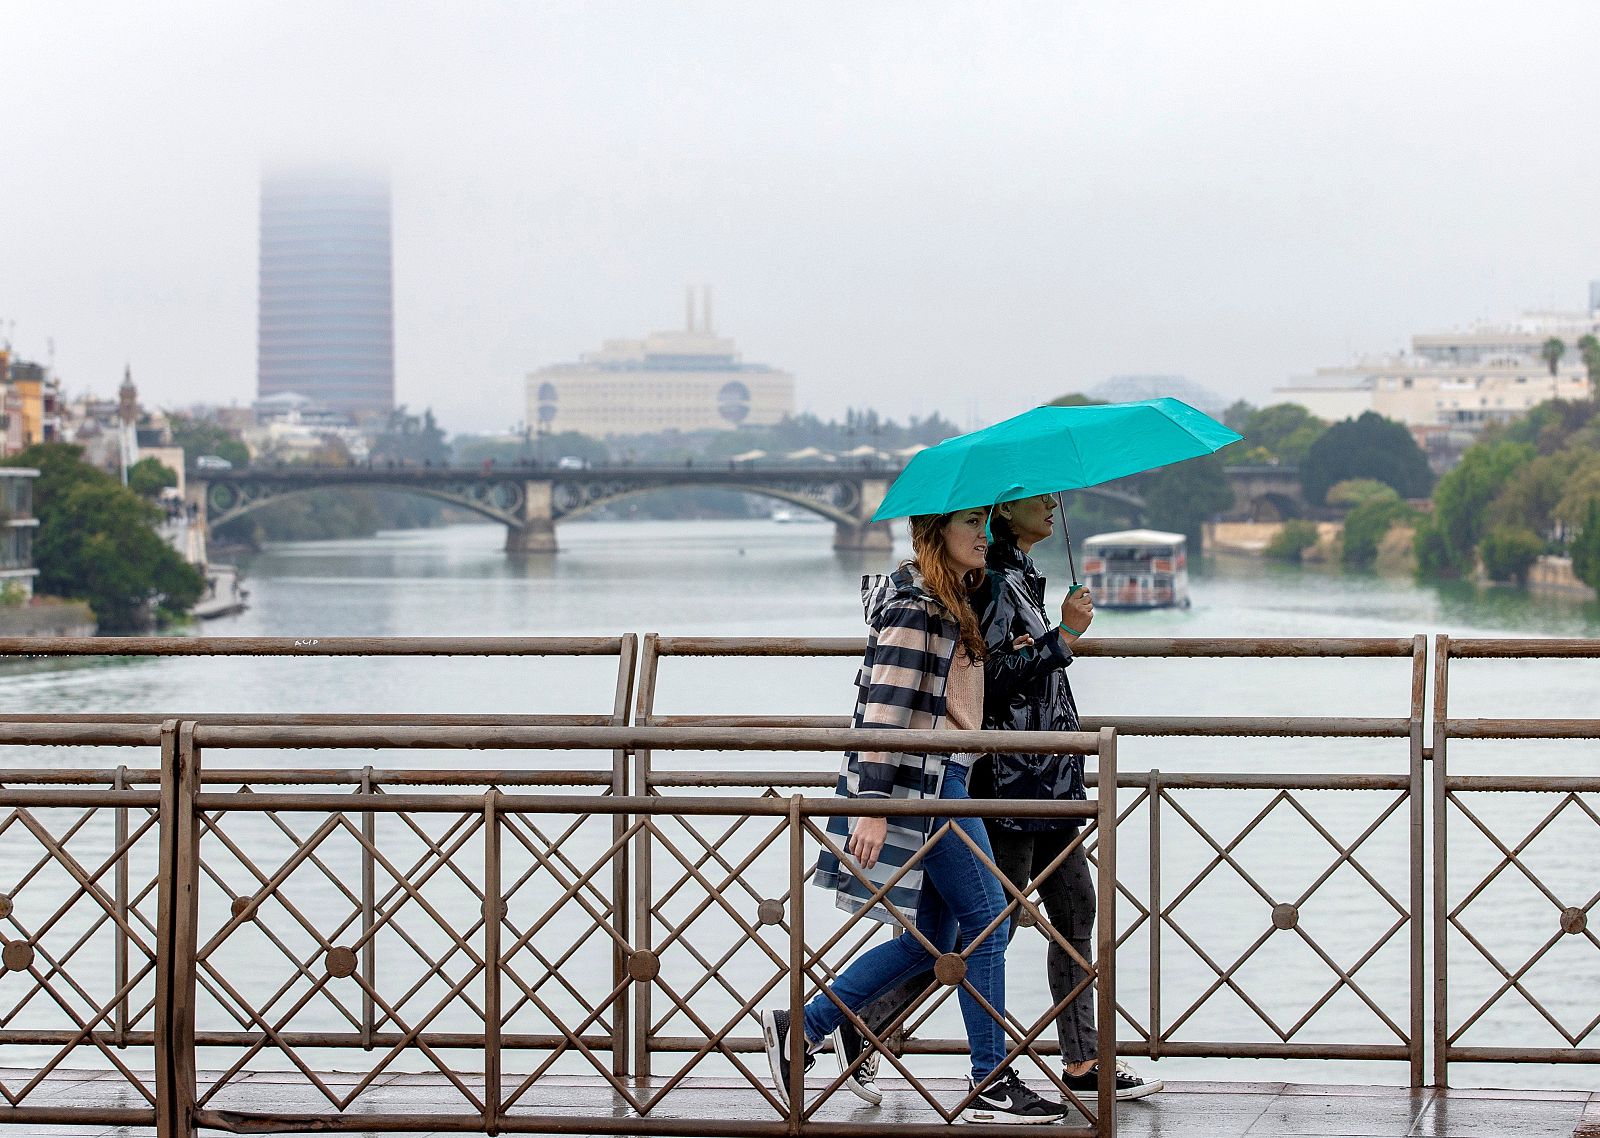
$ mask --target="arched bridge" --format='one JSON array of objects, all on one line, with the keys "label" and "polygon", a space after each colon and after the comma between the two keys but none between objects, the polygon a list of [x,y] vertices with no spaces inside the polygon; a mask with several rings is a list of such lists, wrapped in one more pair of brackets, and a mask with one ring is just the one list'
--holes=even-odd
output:
[{"label": "arched bridge", "polygon": [[[555,524],[636,494],[672,487],[720,488],[769,497],[825,517],[835,524],[834,548],[850,550],[888,550],[892,543],[889,524],[869,521],[899,469],[835,464],[802,467],[704,464],[610,466],[568,470],[545,467],[456,468],[400,466],[248,468],[223,472],[192,470],[187,481],[189,496],[209,528],[229,522],[284,498],[335,487],[386,489],[426,496],[507,526],[506,550],[516,553],[544,553],[556,551]],[[1233,468],[1229,472],[1239,510],[1257,511],[1265,505],[1285,516],[1296,516],[1302,507],[1296,472],[1289,468]],[[1142,519],[1144,500],[1117,483],[1077,492],[1101,496],[1128,509],[1136,521]]]},{"label": "arched bridge", "polygon": [[417,494],[472,512],[507,527],[506,550],[517,553],[543,553],[556,551],[555,525],[635,494],[672,487],[721,488],[769,497],[825,517],[835,524],[835,549],[888,550],[892,544],[889,524],[868,521],[899,470],[839,465],[796,467],[686,465],[664,466],[613,466],[571,470],[536,467],[447,468],[443,467],[311,467],[249,468],[224,472],[192,470],[188,478],[189,496],[211,528],[286,498],[328,488],[374,488]]}]

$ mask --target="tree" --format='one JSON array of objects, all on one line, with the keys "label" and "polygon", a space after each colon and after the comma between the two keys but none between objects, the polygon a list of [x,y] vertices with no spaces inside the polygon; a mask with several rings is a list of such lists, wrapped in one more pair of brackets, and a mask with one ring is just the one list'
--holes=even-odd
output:
[{"label": "tree", "polygon": [[1552,511],[1554,518],[1574,530],[1580,530],[1587,524],[1586,520],[1591,503],[1600,501],[1600,454],[1591,451],[1581,455],[1577,466],[1563,484],[1561,497]]},{"label": "tree", "polygon": [[214,454],[239,467],[248,466],[250,461],[249,449],[235,436],[219,424],[186,416],[180,413],[168,412],[167,416],[172,434],[173,444],[183,449],[185,463],[192,467],[199,455]]},{"label": "tree", "polygon": [[1499,526],[1525,529],[1542,534],[1550,532],[1555,525],[1555,511],[1563,495],[1563,489],[1579,463],[1579,455],[1570,451],[1562,451],[1555,454],[1541,454],[1512,472],[1504,486],[1489,505],[1487,520],[1490,529]]},{"label": "tree", "polygon": [[1530,444],[1503,441],[1478,444],[1468,449],[1460,464],[1442,478],[1433,496],[1434,508],[1431,518],[1417,530],[1416,547],[1420,571],[1428,575],[1461,576],[1472,570],[1480,541],[1488,526],[1488,509],[1519,468],[1531,462],[1536,454]]},{"label": "tree", "polygon": [[1296,466],[1303,463],[1312,445],[1328,429],[1328,425],[1299,404],[1283,403],[1269,406],[1256,411],[1249,416],[1242,431],[1248,443],[1264,447],[1281,461]]},{"label": "tree", "polygon": [[445,432],[439,428],[430,407],[421,416],[411,415],[403,404],[392,412],[385,431],[374,440],[370,452],[374,461],[394,461],[416,465],[446,465],[450,457],[450,449],[445,442]]},{"label": "tree", "polygon": [[1571,546],[1573,570],[1577,577],[1592,588],[1600,590],[1600,499],[1590,499],[1579,531]]},{"label": "tree", "polygon": [[1317,525],[1313,522],[1302,519],[1293,519],[1284,522],[1263,551],[1266,557],[1276,560],[1299,562],[1302,558],[1304,550],[1317,544],[1319,537]]},{"label": "tree", "polygon": [[1063,406],[1068,407],[1102,405],[1104,401],[1094,399],[1080,393],[1066,393],[1050,401],[1049,406]]},{"label": "tree", "polygon": [[1538,404],[1522,417],[1508,424],[1489,437],[1534,444],[1541,454],[1552,454],[1572,444],[1591,428],[1595,415],[1595,405],[1586,401],[1571,401],[1551,399]]},{"label": "tree", "polygon": [[[1414,520],[1416,514],[1391,487],[1377,482],[1359,481],[1342,483],[1334,491],[1343,488],[1346,495],[1356,494],[1356,505],[1345,518],[1341,560],[1347,568],[1366,569],[1376,560],[1379,546],[1394,522]],[[1330,501],[1335,494],[1330,492]]]},{"label": "tree", "polygon": [[1529,570],[1545,549],[1541,538],[1531,530],[1518,526],[1496,526],[1489,531],[1479,547],[1485,572],[1493,581],[1508,581],[1525,586]]},{"label": "tree", "polygon": [[1246,400],[1238,399],[1224,410],[1222,421],[1225,425],[1241,434],[1245,434],[1245,428],[1251,417],[1258,410]]},{"label": "tree", "polygon": [[1300,468],[1303,493],[1314,504],[1324,504],[1329,487],[1348,479],[1369,478],[1386,483],[1405,499],[1426,497],[1434,482],[1426,457],[1405,426],[1370,411],[1353,420],[1346,420],[1332,426],[1312,444]]},{"label": "tree", "polygon": [[143,498],[152,499],[159,497],[161,491],[168,488],[177,487],[178,475],[154,457],[142,458],[128,469],[128,489]]},{"label": "tree", "polygon": [[1589,385],[1588,397],[1591,402],[1595,401],[1600,390],[1600,340],[1590,333],[1578,339],[1577,345],[1586,373]]},{"label": "tree", "polygon": [[1142,477],[1146,519],[1154,526],[1185,534],[1192,550],[1201,548],[1201,524],[1212,516],[1233,506],[1234,496],[1220,456],[1212,454],[1167,466]]},{"label": "tree", "polygon": [[34,509],[40,523],[34,537],[34,559],[40,573],[36,583],[40,592],[88,601],[102,631],[136,631],[185,612],[201,597],[205,583],[199,571],[184,561],[153,529],[159,515],[154,507],[105,473],[81,461],[82,448],[60,443],[38,444],[4,460],[6,464],[36,468],[41,472],[34,488]]},{"label": "tree", "polygon": [[1550,373],[1553,378],[1558,375],[1559,365],[1566,351],[1566,345],[1561,339],[1553,337],[1544,342],[1540,349],[1540,355],[1547,365]]}]

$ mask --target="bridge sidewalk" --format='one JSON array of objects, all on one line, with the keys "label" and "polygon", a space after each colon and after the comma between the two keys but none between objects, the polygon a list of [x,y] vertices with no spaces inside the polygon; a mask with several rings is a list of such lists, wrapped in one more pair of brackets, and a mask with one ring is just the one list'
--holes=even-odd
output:
[{"label": "bridge sidewalk", "polygon": [[[1600,1138],[1600,1095],[1585,1091],[1411,1090],[1393,1087],[1304,1084],[1170,1082],[1166,1092],[1119,1107],[1118,1134],[1130,1138],[1182,1135],[1198,1138],[1297,1138],[1402,1138],[1413,1135],[1452,1138]],[[289,1113],[328,1110],[327,1100],[295,1073],[258,1072],[237,1080],[212,1108]],[[438,1075],[380,1075],[351,1113],[452,1112],[466,1109],[460,1095]],[[661,1117],[772,1119],[772,1111],[747,1088],[725,1078],[690,1079],[676,1091]],[[596,1077],[546,1077],[520,1103],[520,1110],[587,1117],[628,1116],[628,1108]],[[27,1106],[139,1106],[122,1076],[94,1071],[56,1071],[27,1097]],[[866,1107],[841,1091],[822,1112],[828,1118],[869,1124],[879,1121],[932,1121],[928,1110],[900,1080],[883,1079],[886,1099],[882,1108]],[[0,1125],[19,1133],[73,1137],[154,1135],[153,1128],[82,1124],[53,1126],[7,1124],[0,1107]],[[324,1076],[335,1093],[349,1092],[360,1076],[336,1073]],[[933,1092],[955,1098],[961,1083],[956,1080],[930,1080]],[[8,1085],[19,1072],[0,1070],[0,1080]]]}]

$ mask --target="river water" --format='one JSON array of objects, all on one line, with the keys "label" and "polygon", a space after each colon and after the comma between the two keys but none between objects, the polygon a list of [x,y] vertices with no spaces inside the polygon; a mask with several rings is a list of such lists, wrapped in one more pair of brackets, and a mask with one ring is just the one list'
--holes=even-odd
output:
[{"label": "river water", "polygon": [[[890,557],[834,554],[831,526],[753,522],[576,523],[562,528],[559,556],[522,562],[504,557],[500,528],[476,525],[275,547],[242,563],[250,609],[197,630],[199,635],[615,635],[627,632],[787,636],[861,635],[860,574],[889,568]],[[1269,791],[1176,791],[1162,818],[1161,1019],[1179,1040],[1271,1040],[1309,1013],[1295,1040],[1388,1043],[1406,1026],[1407,935],[1393,903],[1408,904],[1406,808],[1394,792],[1316,791],[1277,801]],[[0,692],[0,711],[158,711],[609,712],[615,686],[612,660],[179,659],[13,665]],[[1594,902],[1600,821],[1554,795],[1478,796],[1472,810],[1511,847],[1552,811],[1550,826],[1497,875],[1460,917],[1468,933],[1452,933],[1452,1013],[1458,1023],[1508,983],[1466,937],[1486,945],[1519,980],[1460,1041],[1559,1046],[1563,1037],[1528,1001],[1540,1000],[1564,1029],[1579,1033],[1600,1010],[1600,943],[1589,933],[1560,935],[1559,909]],[[1101,611],[1092,636],[1593,636],[1600,627],[1600,606],[1513,592],[1420,586],[1408,580],[1341,575],[1243,561],[1210,563],[1193,577],[1191,609],[1135,613]],[[1070,674],[1085,714],[1298,714],[1403,716],[1408,713],[1409,661],[1081,660]],[[667,661],[656,706],[663,711],[846,714],[852,702],[852,660]],[[1122,770],[1405,772],[1405,741],[1128,740],[1120,748]],[[1452,682],[1453,715],[1582,716],[1593,714],[1596,663],[1531,661],[1461,665]],[[1156,1070],[1166,1076],[1404,1082],[1401,1063],[1164,1059]],[[1559,742],[1457,745],[1454,771],[1580,773],[1594,770],[1593,746]],[[518,754],[231,752],[226,766],[504,766],[534,762]],[[1132,929],[1118,957],[1124,1037],[1149,1023],[1150,929],[1125,897],[1118,924]],[[1504,858],[1459,814],[1451,819],[1451,898],[1454,905]],[[1011,950],[1009,1004],[1030,1018],[1046,1005],[1042,938],[1023,936]],[[703,959],[663,952],[664,978],[683,991],[729,943],[734,926],[708,913],[688,936]],[[1492,1067],[1455,1067],[1456,1084],[1589,1085],[1588,1068]],[[1149,899],[1147,802],[1130,815],[1119,844],[1121,877],[1139,904]],[[47,759],[13,748],[6,762],[84,766],[149,765],[149,754],[59,749]],[[242,851],[272,865],[282,830],[234,815],[225,828]],[[777,974],[749,945],[714,970],[742,991]],[[301,925],[351,904],[327,878],[302,882]],[[0,835],[0,876],[16,883],[39,853],[13,828]],[[782,891],[782,840],[746,872],[758,895]],[[604,849],[610,823],[593,818],[564,844],[577,862]],[[807,926],[821,940],[835,920],[826,896],[809,890]],[[1299,930],[1268,934],[1273,903],[1301,900]],[[1058,543],[1035,551],[1055,590],[1067,573]],[[700,1015],[735,1008],[712,981],[694,998]],[[428,966],[402,946],[393,965],[429,990]],[[750,758],[658,756],[661,765],[750,765]],[[565,967],[592,962],[610,955],[603,941],[590,939]],[[834,757],[802,754],[776,765],[832,770]],[[951,1000],[927,1029],[960,1035]],[[0,977],[0,1000],[15,1004],[22,976]],[[657,853],[657,879],[676,880],[684,870]],[[738,832],[729,847],[752,851],[760,825]],[[694,1031],[681,1014],[660,1027],[669,1035]],[[956,1060],[926,1058],[927,1070],[956,1071]],[[295,1026],[317,1026],[316,1015],[314,999]],[[426,929],[410,934],[425,946],[444,942]],[[1352,974],[1360,990],[1340,983],[1336,968]],[[1545,958],[1519,971],[1547,943]]]}]

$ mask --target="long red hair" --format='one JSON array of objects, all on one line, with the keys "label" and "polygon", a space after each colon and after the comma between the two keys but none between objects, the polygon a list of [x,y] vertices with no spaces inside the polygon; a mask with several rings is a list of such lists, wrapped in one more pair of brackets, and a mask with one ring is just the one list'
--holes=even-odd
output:
[{"label": "long red hair", "polygon": [[972,570],[978,579],[972,582],[967,573],[951,559],[945,544],[945,530],[957,513],[968,512],[964,510],[953,513],[914,516],[909,520],[913,554],[912,562],[921,573],[925,587],[950,613],[958,622],[960,644],[974,662],[985,657],[985,646],[976,614],[967,598],[982,580],[982,570]]}]

